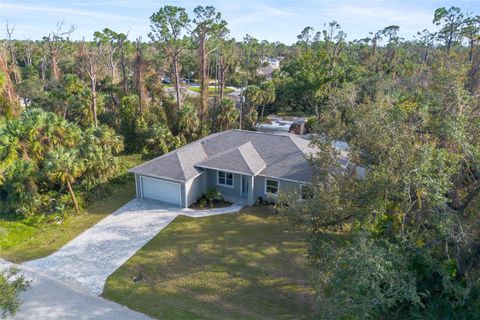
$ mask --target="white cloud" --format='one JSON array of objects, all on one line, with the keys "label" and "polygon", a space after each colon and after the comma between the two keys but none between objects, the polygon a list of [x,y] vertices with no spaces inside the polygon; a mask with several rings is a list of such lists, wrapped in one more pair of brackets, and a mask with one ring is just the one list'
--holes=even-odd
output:
[{"label": "white cloud", "polygon": [[436,30],[432,22],[434,9],[440,6],[456,5],[467,11],[479,12],[479,1],[449,0],[446,4],[444,0],[393,0],[244,0],[237,1],[225,0],[210,0],[205,3],[200,0],[37,0],[0,0],[0,23],[8,19],[13,24],[17,24],[17,36],[37,39],[48,33],[58,20],[65,20],[66,25],[73,24],[78,28],[73,37],[91,36],[94,31],[107,27],[123,32],[130,30],[131,37],[142,35],[145,39],[149,29],[149,16],[163,5],[169,4],[186,8],[191,17],[194,6],[210,4],[214,5],[228,23],[232,36],[240,39],[247,33],[257,38],[292,43],[304,27],[309,26],[321,31],[324,24],[334,20],[338,21],[350,40],[367,36],[369,31],[377,31],[389,25],[400,25],[400,37],[411,38],[418,31],[425,29]]},{"label": "white cloud", "polygon": [[236,10],[235,11],[235,18],[229,19],[227,20],[230,26],[233,27],[242,25],[246,25],[268,20],[274,17],[280,17],[295,16],[292,12],[266,5],[259,5],[255,4],[251,6],[235,7],[235,9],[232,7],[228,8],[232,11]]},{"label": "white cloud", "polygon": [[68,8],[57,7],[42,5],[43,6],[35,5],[20,5],[9,3],[0,3],[0,7],[4,15],[7,10],[9,14],[17,15],[28,14],[37,14],[41,12],[59,16],[67,15],[68,16],[85,17],[107,21],[111,22],[115,21],[119,21],[144,22],[144,20],[125,15],[120,15],[116,14],[106,13],[97,12],[89,10],[84,10]]}]

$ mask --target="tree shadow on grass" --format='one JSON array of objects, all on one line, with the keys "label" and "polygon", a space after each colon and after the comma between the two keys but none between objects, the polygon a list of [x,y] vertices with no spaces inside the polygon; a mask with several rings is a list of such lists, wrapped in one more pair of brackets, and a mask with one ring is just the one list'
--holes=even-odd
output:
[{"label": "tree shadow on grass", "polygon": [[[156,317],[167,318],[195,317],[200,318],[216,318],[307,319],[314,318],[316,313],[313,285],[313,272],[306,266],[305,235],[293,232],[291,227],[281,217],[261,212],[254,216],[250,210],[244,213],[193,219],[186,217],[179,217],[168,227],[149,243],[107,281],[106,297],[115,296],[128,306]],[[142,280],[135,283],[127,279],[138,274]],[[124,285],[114,289],[114,285],[119,279]],[[343,234],[332,236],[342,238]]]}]

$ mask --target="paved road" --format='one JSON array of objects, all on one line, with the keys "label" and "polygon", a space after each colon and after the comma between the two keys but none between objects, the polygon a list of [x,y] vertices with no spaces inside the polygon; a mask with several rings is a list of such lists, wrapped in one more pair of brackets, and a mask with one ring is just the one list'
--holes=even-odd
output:
[{"label": "paved road", "polygon": [[[151,318],[120,305],[89,293],[81,289],[57,280],[37,272],[25,266],[18,266],[27,279],[31,281],[29,289],[21,295],[23,302],[19,311],[13,319],[20,320],[29,320],[33,319],[50,320],[115,320],[119,319],[126,320],[147,320]],[[7,268],[14,265],[0,259],[0,269]]]},{"label": "paved road", "polygon": [[58,251],[48,257],[24,263],[26,266],[54,278],[79,287],[95,295],[101,295],[105,282],[108,277],[180,214],[195,217],[200,217],[227,213],[238,212],[243,206],[235,205],[225,208],[197,211],[170,206],[153,201],[134,199],[73,240]]}]

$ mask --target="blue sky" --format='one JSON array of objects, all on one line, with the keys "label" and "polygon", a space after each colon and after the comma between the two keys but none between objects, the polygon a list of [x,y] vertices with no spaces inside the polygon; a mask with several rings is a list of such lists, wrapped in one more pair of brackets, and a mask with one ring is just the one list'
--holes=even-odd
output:
[{"label": "blue sky", "polygon": [[[322,28],[324,23],[334,20],[339,22],[350,40],[367,36],[369,31],[375,31],[392,24],[399,25],[401,34],[404,38],[412,38],[416,32],[424,29],[435,30],[432,22],[434,10],[439,7],[460,6],[463,10],[480,14],[480,0],[445,1],[435,0],[375,0],[354,1],[332,0],[226,0],[198,1],[112,0],[72,0],[56,1],[34,0],[0,0],[0,21],[3,26],[7,20],[11,25],[15,25],[15,39],[39,39],[53,30],[59,20],[64,20],[66,26],[74,25],[76,29],[72,36],[73,39],[91,38],[94,31],[108,27],[119,32],[128,32],[131,39],[141,36],[146,40],[149,29],[149,16],[163,5],[169,4],[184,7],[191,13],[194,7],[199,4],[215,6],[227,21],[233,37],[240,39],[247,33],[257,38],[272,41],[281,41],[289,44],[296,41],[296,37],[304,27],[311,26],[317,30]],[[0,34],[2,38],[7,36],[2,26]]]}]

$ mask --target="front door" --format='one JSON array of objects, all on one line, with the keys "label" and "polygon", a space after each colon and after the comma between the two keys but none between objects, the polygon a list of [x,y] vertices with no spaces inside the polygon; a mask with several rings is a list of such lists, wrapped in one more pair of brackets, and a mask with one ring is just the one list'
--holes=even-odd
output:
[{"label": "front door", "polygon": [[249,181],[249,177],[247,176],[242,176],[242,197],[244,198],[248,198]]}]

